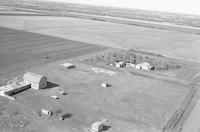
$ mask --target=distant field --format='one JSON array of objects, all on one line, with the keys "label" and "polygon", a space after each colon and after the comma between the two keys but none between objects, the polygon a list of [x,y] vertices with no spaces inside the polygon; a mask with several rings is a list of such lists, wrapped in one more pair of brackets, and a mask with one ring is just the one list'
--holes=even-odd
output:
[{"label": "distant field", "polygon": [[[31,67],[47,63],[54,61],[57,61],[61,59],[70,58],[95,52],[105,49],[105,47],[101,46],[93,45],[85,43],[53,37],[39,34],[33,33],[17,30],[1,27],[0,28],[0,84],[4,81],[9,79],[8,77],[11,73],[13,76],[15,72],[18,72]],[[46,59],[45,56],[49,56]]]},{"label": "distant field", "polygon": [[0,25],[6,27],[38,33],[48,35],[54,36],[77,41],[82,41],[82,42],[113,47],[129,49],[137,49],[145,51],[150,52],[156,53],[175,58],[196,62],[200,63],[200,56],[199,52],[200,44],[199,46],[200,39],[200,35],[178,32],[174,31],[162,30],[151,28],[147,28],[143,27],[112,23],[97,21],[82,19],[67,17],[61,17],[39,16],[0,16],[1,22],[0,20]]},{"label": "distant field", "polygon": [[173,13],[158,12],[152,11],[136,10],[132,9],[114,8],[95,6],[83,5],[67,3],[53,2],[42,1],[24,0],[19,0],[15,1],[11,0],[1,0],[1,5],[24,8],[28,9],[32,9],[40,11],[55,11],[54,14],[59,15],[63,15],[64,12],[72,12],[86,14],[96,15],[105,16],[109,16],[123,18],[135,19],[162,23],[168,23],[178,25],[196,27],[200,27],[200,16],[194,15],[177,14]]}]

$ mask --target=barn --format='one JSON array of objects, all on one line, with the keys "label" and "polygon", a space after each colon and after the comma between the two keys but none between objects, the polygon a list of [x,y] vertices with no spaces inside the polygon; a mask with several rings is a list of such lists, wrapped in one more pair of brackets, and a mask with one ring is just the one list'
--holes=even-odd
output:
[{"label": "barn", "polygon": [[26,72],[23,77],[23,80],[25,84],[31,84],[31,88],[39,90],[40,89],[47,87],[47,78],[44,76],[29,72]]}]

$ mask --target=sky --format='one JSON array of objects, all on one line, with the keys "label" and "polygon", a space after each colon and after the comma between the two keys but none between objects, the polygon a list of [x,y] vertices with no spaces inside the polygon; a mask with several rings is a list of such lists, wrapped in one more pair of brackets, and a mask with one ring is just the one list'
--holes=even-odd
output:
[{"label": "sky", "polygon": [[139,9],[154,10],[170,12],[179,13],[183,13],[200,15],[200,0],[48,0],[51,1],[60,1],[83,4],[95,5],[106,6],[119,7],[128,8]]}]

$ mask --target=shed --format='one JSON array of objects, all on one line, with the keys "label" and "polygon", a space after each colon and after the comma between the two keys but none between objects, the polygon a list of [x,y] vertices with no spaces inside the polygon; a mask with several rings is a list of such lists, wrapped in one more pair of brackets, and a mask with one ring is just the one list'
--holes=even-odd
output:
[{"label": "shed", "polygon": [[75,65],[70,63],[63,63],[65,64],[61,64],[68,69],[76,68],[75,67]]},{"label": "shed", "polygon": [[26,72],[23,77],[23,80],[25,84],[31,84],[31,88],[39,90],[37,89],[41,89],[47,87],[47,78],[44,76],[29,72]]},{"label": "shed", "polygon": [[109,83],[102,83],[101,86],[105,88],[111,86]]},{"label": "shed", "polygon": [[125,63],[122,61],[118,61],[120,62],[116,62],[115,65],[117,68],[120,68],[125,66]]},{"label": "shed", "polygon": [[141,65],[137,64],[135,67],[135,69],[139,69],[137,70],[142,69]]},{"label": "shed", "polygon": [[92,124],[90,130],[90,132],[101,132],[101,131],[103,127],[103,122],[96,122]]},{"label": "shed", "polygon": [[18,93],[27,89],[31,87],[30,84],[24,84],[24,82],[23,82],[19,84],[10,84],[3,86],[0,87],[0,89],[1,95],[5,95],[5,94],[10,96],[14,94]]},{"label": "shed", "polygon": [[42,108],[41,113],[42,113],[46,115],[51,116],[53,113],[50,111],[43,109]]},{"label": "shed", "polygon": [[126,63],[126,67],[135,67],[136,65],[132,63]]}]

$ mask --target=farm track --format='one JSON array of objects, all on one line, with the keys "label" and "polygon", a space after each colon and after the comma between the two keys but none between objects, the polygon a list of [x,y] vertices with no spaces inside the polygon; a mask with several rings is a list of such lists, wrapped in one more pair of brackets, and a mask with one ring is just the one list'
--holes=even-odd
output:
[{"label": "farm track", "polygon": [[0,13],[0,16],[46,16],[48,15],[38,14],[28,14],[24,13],[26,14],[18,13]]},{"label": "farm track", "polygon": [[[106,47],[102,46],[94,45],[86,43],[59,38],[50,36],[42,35],[35,33],[6,28],[2,27],[0,27],[0,76],[3,77],[4,75],[19,71],[24,70],[31,67],[60,60],[61,59],[71,58],[79,56],[96,52],[106,49]],[[44,56],[49,56],[49,58],[45,60]]]}]

